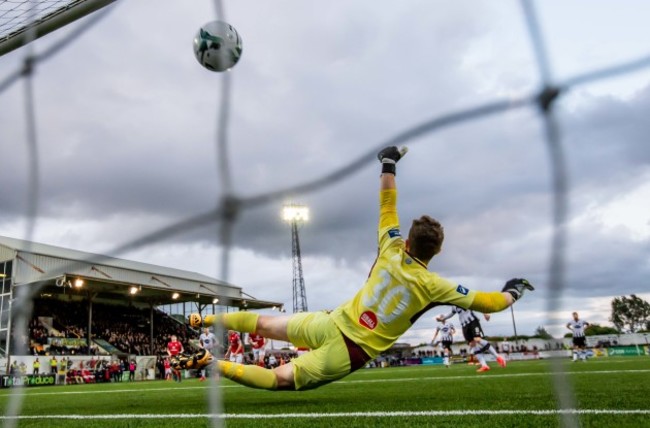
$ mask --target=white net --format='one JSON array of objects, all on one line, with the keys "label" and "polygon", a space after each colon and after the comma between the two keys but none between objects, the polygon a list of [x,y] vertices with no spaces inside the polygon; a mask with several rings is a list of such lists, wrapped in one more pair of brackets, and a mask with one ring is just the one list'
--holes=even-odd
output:
[{"label": "white net", "polygon": [[62,0],[42,1],[36,2],[29,0],[2,0],[0,3],[0,39],[6,39],[12,34],[19,32],[26,28],[31,24],[35,22],[41,21],[63,9],[69,8],[76,1],[68,0]]},{"label": "white net", "polygon": [[111,3],[116,0],[49,0],[41,1],[19,0],[0,0],[0,55],[5,54],[35,39],[58,29],[70,23]]},{"label": "white net", "polygon": [[[539,161],[522,169],[543,171],[551,180],[551,230],[546,275],[540,274],[547,286],[538,291],[546,301],[545,314],[549,321],[566,291],[568,196],[570,191],[566,148],[562,136],[562,114],[568,114],[566,110],[556,110],[557,101],[574,88],[650,69],[650,57],[644,55],[632,60],[606,64],[601,68],[579,72],[561,80],[555,79],[546,41],[532,2],[522,1],[525,28],[533,49],[535,87],[517,88],[518,96],[511,96],[507,90],[490,92],[495,98],[477,96],[481,101],[468,108],[459,108],[447,113],[434,104],[437,94],[431,94],[431,105],[419,105],[416,118],[401,116],[398,110],[385,115],[377,111],[372,119],[359,112],[354,100],[346,96],[350,91],[360,96],[364,92],[353,92],[356,83],[364,79],[369,70],[356,70],[353,58],[334,58],[315,83],[300,61],[293,62],[296,79],[304,79],[300,94],[287,91],[287,97],[312,97],[303,104],[293,105],[287,115],[299,110],[314,110],[314,116],[308,116],[301,131],[289,118],[278,124],[264,124],[267,129],[281,128],[284,133],[296,132],[291,147],[298,151],[285,150],[282,141],[268,141],[255,125],[266,120],[264,94],[253,93],[244,85],[238,88],[238,97],[255,99],[257,103],[247,103],[248,111],[234,111],[232,79],[267,79],[266,73],[284,73],[283,65],[268,61],[276,69],[238,67],[231,72],[206,78],[191,71],[200,68],[192,57],[189,41],[169,37],[166,30],[191,17],[195,25],[204,24],[206,16],[223,17],[219,1],[216,14],[207,14],[205,5],[192,6],[193,11],[182,17],[164,16],[157,19],[134,6],[132,18],[110,22],[116,27],[110,31],[97,29],[98,36],[89,31],[82,37],[71,29],[57,42],[43,41],[35,55],[27,55],[13,68],[0,64],[0,69],[9,76],[0,81],[0,98],[7,104],[28,106],[21,122],[8,129],[5,122],[3,140],[13,142],[27,153],[18,156],[28,167],[11,171],[22,178],[14,183],[16,197],[3,200],[4,208],[22,212],[23,237],[31,240],[37,228],[46,226],[53,210],[69,208],[71,217],[78,218],[70,207],[48,198],[50,182],[59,180],[59,185],[83,186],[78,177],[94,172],[93,158],[102,160],[101,165],[112,167],[104,173],[107,184],[116,176],[123,180],[122,196],[131,213],[137,213],[142,193],[130,193],[129,183],[149,181],[148,192],[159,197],[151,199],[152,212],[171,202],[164,195],[175,194],[172,204],[179,208],[170,216],[148,217],[124,226],[123,238],[106,243],[111,255],[136,254],[154,244],[167,242],[170,238],[184,236],[190,241],[198,235],[208,236],[221,253],[219,259],[214,261],[220,279],[227,281],[231,278],[237,226],[245,215],[256,216],[257,210],[298,197],[334,198],[343,183],[350,183],[357,172],[375,163],[377,150],[388,145],[421,144],[425,138],[457,125],[476,126],[480,123],[511,118],[533,122],[540,127],[544,148],[539,150],[549,161]],[[352,144],[334,154],[328,151],[328,142],[335,140],[356,141],[359,137],[354,126],[345,127],[347,134],[327,130],[327,125],[313,117],[318,113],[327,114],[326,108],[320,111],[322,92],[309,92],[320,83],[331,90],[341,70],[346,68],[356,78],[344,81],[348,86],[340,95],[337,107],[348,112],[344,120],[376,128],[370,143]],[[84,99],[88,90],[96,88],[98,81],[88,76],[92,62],[120,79],[110,80],[113,85],[94,92],[86,104],[97,108],[93,114],[104,119],[94,121],[91,130],[80,123],[75,136],[62,135],[55,125],[66,118],[39,116],[40,109],[53,111],[53,105],[64,99]],[[184,129],[202,125],[204,129],[191,137],[211,142],[202,147],[201,161],[216,152],[217,162],[210,162],[212,170],[202,169],[194,192],[172,191],[179,182],[178,175],[193,173],[177,160],[186,154]],[[6,37],[61,6],[43,2],[33,10],[27,9],[31,2],[5,2],[2,6],[1,36]],[[297,21],[294,32],[287,32],[285,26],[277,35],[270,30],[248,48],[246,27],[252,28],[255,24],[248,22],[240,27],[234,20],[244,40],[244,59],[249,55],[267,59],[283,47],[283,37],[299,38],[310,32]],[[354,49],[355,43],[382,37],[381,31],[358,34],[341,34],[331,27],[331,33],[315,38],[313,50],[336,49],[336,45],[352,45],[349,55],[371,55],[375,45]],[[79,76],[70,90],[48,76],[47,67],[39,62],[47,57],[55,60],[60,45],[69,45],[73,55],[79,55],[77,64],[68,70],[67,76]],[[400,87],[405,99],[427,89],[420,86],[412,87],[400,68],[404,63],[398,59],[404,53],[396,49],[383,53],[385,62],[376,62],[389,70],[391,85]],[[67,138],[88,143],[101,134],[104,145],[94,146],[82,164],[74,163],[74,156],[58,151],[56,139]],[[559,375],[555,377],[558,409],[575,408],[570,383]],[[134,27],[147,28],[135,39],[111,44],[109,34]],[[412,65],[420,70],[431,70],[431,80],[436,80],[436,72],[446,79],[445,64],[423,60]],[[185,46],[188,56],[171,58],[155,56],[161,43],[176,51],[178,44]],[[82,193],[89,199],[117,190],[98,181],[97,187]],[[137,50],[126,70],[121,66],[120,53],[129,49]],[[306,178],[283,178],[281,171],[294,165]],[[270,80],[266,89],[270,92],[283,90],[283,76]],[[180,77],[171,81],[157,71],[173,67]],[[95,198],[97,212],[85,212],[88,218],[105,208],[106,198]],[[563,413],[565,426],[578,426],[575,414]],[[312,151],[300,151],[300,141],[317,140]],[[121,106],[134,109],[130,117],[111,114]],[[211,404],[217,407],[211,413],[219,414],[217,388],[212,388]],[[277,178],[272,191],[266,190],[271,186],[258,187],[269,176]],[[425,45],[419,48],[418,58],[434,56]],[[166,126],[157,116],[174,118],[178,125]],[[6,414],[12,415],[21,413],[18,399]],[[248,237],[250,243],[265,246],[264,237]],[[40,90],[49,92],[47,98],[34,91],[35,82],[43,83]],[[231,133],[250,144],[230,144]],[[423,179],[432,173],[430,165],[420,166]],[[148,76],[147,81],[131,78],[132,71]],[[278,153],[270,166],[259,159]],[[185,83],[193,79],[202,81],[201,89]],[[254,5],[269,12],[280,13],[269,5]],[[468,63],[479,62],[481,53],[474,53],[479,57],[464,58]],[[373,102],[389,105],[395,101],[378,98]],[[412,193],[404,192],[403,199],[418,198]],[[20,94],[16,88],[24,82],[25,92]],[[188,91],[196,91],[194,97],[181,96]],[[459,145],[467,137],[459,131]],[[483,176],[479,173],[475,184],[479,187]],[[409,44],[418,43],[417,39],[406,37]],[[522,147],[509,147],[512,151],[523,152]],[[243,9],[237,9],[241,14],[236,16],[242,22]],[[381,22],[382,16],[373,14],[373,18]],[[424,12],[422,16],[432,17],[436,14]],[[430,187],[440,183],[432,178]],[[385,126],[397,122],[405,126]],[[196,198],[188,193],[198,193],[202,197]],[[260,224],[267,226],[268,220],[260,220]],[[391,96],[399,96],[399,91],[392,91]],[[201,114],[200,122],[191,120]],[[473,173],[468,169],[456,174]],[[376,86],[369,91],[382,92]],[[20,297],[26,303],[31,296]],[[443,24],[435,20],[430,26]],[[475,159],[473,165],[480,165],[480,160]],[[472,149],[473,142],[463,146]],[[448,170],[449,180],[453,182],[452,174]],[[432,159],[438,152],[431,150]],[[317,192],[329,192],[325,197]],[[248,228],[256,222],[247,222]],[[309,126],[312,120],[314,132]]]}]

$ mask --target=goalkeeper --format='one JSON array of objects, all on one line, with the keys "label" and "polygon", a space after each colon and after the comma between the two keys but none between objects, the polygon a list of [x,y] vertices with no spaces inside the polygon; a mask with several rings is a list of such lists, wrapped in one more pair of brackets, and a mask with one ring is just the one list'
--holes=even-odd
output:
[{"label": "goalkeeper", "polygon": [[200,314],[189,315],[192,327],[220,325],[227,330],[254,332],[271,339],[289,341],[297,347],[305,347],[312,350],[288,363],[273,369],[222,361],[216,361],[218,369],[223,376],[246,386],[269,390],[305,390],[314,388],[342,378],[361,367],[387,349],[426,311],[437,305],[455,305],[485,313],[502,311],[518,300],[526,289],[534,290],[526,279],[514,279],[507,282],[501,292],[486,292],[470,290],[427,270],[427,266],[433,257],[440,252],[444,236],[442,226],[430,216],[424,216],[413,221],[406,240],[401,235],[396,206],[397,196],[395,175],[397,163],[405,152],[391,145],[378,153],[382,168],[380,179],[378,238],[379,244],[378,256],[366,282],[354,297],[331,312],[307,312],[284,316],[268,316],[245,311],[207,316],[202,320]]}]

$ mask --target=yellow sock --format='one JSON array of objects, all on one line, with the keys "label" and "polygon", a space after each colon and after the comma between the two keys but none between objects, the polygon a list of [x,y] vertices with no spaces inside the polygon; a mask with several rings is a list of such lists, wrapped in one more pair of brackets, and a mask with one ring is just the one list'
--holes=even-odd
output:
[{"label": "yellow sock", "polygon": [[227,330],[231,330],[243,332],[254,332],[256,331],[259,314],[245,311],[212,315],[207,315],[204,317],[203,324],[207,326],[211,325],[220,324]]},{"label": "yellow sock", "polygon": [[275,374],[272,370],[253,365],[246,365],[224,361],[218,361],[218,367],[219,371],[223,376],[240,384],[254,388],[270,390],[277,390],[277,379]]}]

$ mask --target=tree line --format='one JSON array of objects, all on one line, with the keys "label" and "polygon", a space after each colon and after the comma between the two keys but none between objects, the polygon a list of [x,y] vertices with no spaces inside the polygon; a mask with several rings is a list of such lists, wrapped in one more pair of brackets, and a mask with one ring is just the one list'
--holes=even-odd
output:
[{"label": "tree line", "polygon": [[[585,330],[585,336],[600,335],[650,332],[650,303],[634,294],[614,298],[611,302],[611,314],[609,320],[613,325],[613,327],[605,326],[601,326],[597,324],[590,324]],[[571,336],[570,332],[565,337]]]}]

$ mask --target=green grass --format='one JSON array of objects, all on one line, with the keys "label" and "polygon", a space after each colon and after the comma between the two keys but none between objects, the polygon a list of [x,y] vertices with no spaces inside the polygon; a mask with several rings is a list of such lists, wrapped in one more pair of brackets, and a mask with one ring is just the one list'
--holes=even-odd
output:
[{"label": "green grass", "polygon": [[[477,374],[473,366],[455,365],[448,369],[438,366],[362,370],[342,380],[316,390],[301,392],[270,392],[244,388],[227,381],[222,382],[223,409],[228,427],[414,427],[418,426],[507,427],[554,427],[560,424],[548,361],[512,362],[505,370],[495,366],[489,373]],[[163,381],[25,388],[21,417],[17,422],[18,427],[176,427],[209,427],[208,384],[186,379],[181,384]],[[574,391],[575,409],[605,412],[576,415],[582,427],[650,427],[650,357],[622,357],[596,359],[583,363],[563,362],[563,376],[570,380]],[[0,389],[0,405],[5,416],[10,391]],[[637,413],[612,413],[631,410],[641,411]],[[493,414],[476,414],[477,411],[491,411]],[[52,415],[68,415],[53,419]],[[532,413],[541,410],[548,414]]]}]

